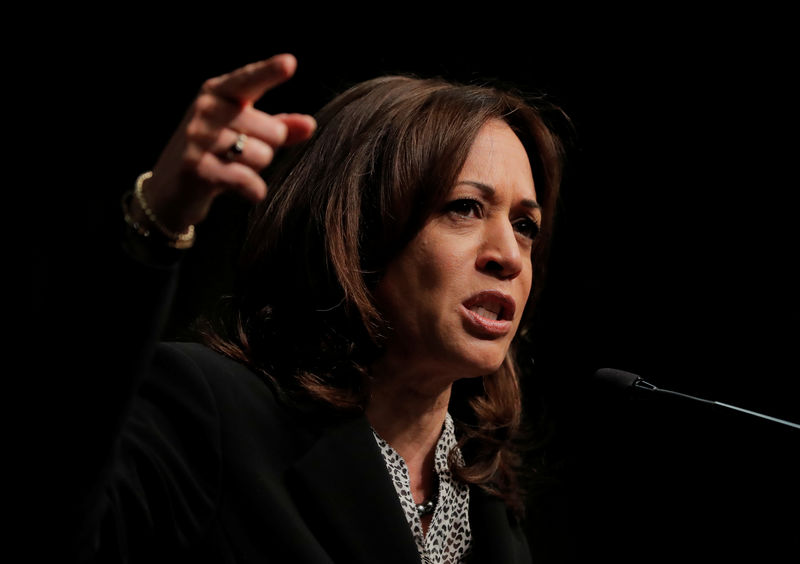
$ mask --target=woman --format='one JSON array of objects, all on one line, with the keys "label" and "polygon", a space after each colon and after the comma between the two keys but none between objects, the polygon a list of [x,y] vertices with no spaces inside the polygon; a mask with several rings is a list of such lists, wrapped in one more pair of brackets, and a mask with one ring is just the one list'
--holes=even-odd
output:
[{"label": "woman", "polygon": [[[384,77],[355,86],[324,107],[316,118],[294,114],[268,115],[252,108],[263,92],[292,76],[296,63],[292,55],[280,55],[208,81],[151,173],[138,178],[136,191],[124,200],[129,275],[139,302],[148,301],[150,312],[136,307],[144,336],[125,347],[138,360],[124,389],[136,391],[110,441],[105,468],[86,496],[80,539],[87,560],[142,560],[324,562],[528,562],[530,558],[519,521],[523,503],[517,481],[515,439],[522,404],[511,350],[541,270],[560,174],[559,144],[538,111],[516,97],[489,89],[398,77]],[[221,315],[204,324],[205,344],[154,344],[154,331],[167,303],[180,258],[216,196],[232,190],[258,203],[242,254],[240,282]],[[295,145],[268,169],[268,183],[260,175],[283,145]]]}]

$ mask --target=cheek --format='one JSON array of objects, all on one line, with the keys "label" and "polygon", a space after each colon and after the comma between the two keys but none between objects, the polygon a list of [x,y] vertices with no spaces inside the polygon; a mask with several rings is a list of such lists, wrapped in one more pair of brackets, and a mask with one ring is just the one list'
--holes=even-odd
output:
[{"label": "cheek", "polygon": [[420,249],[413,249],[406,252],[394,260],[389,266],[376,288],[375,294],[378,305],[381,311],[393,324],[408,325],[425,310],[429,309],[435,301],[434,295],[443,277],[438,265],[423,254]]},{"label": "cheek", "polygon": [[452,242],[444,238],[439,238],[421,235],[417,240],[410,252],[404,258],[404,274],[417,291],[426,294],[439,294],[446,293],[463,275],[465,267],[465,259]]},{"label": "cheek", "polygon": [[466,296],[470,290],[468,277],[475,267],[475,259],[462,237],[447,237],[436,231],[433,224],[429,224],[426,231],[421,232],[390,265],[376,289],[376,296],[379,306],[385,314],[399,322],[405,319],[406,323],[418,322],[424,324],[432,323],[444,311],[452,311]]},{"label": "cheek", "polygon": [[514,297],[518,300],[517,301],[522,307],[517,308],[517,317],[521,318],[523,312],[526,308],[531,296],[532,286],[532,273],[530,269],[526,269],[526,271],[520,276],[519,295]]},{"label": "cheek", "polygon": [[532,269],[528,269],[526,275],[524,282],[524,290],[523,290],[525,298],[524,298],[526,302],[529,298],[533,287],[532,273]]}]

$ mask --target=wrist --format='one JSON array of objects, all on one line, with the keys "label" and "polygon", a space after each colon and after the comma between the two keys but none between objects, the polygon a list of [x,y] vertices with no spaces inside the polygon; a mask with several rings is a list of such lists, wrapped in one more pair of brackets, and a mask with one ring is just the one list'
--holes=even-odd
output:
[{"label": "wrist", "polygon": [[135,199],[132,192],[128,191],[122,198],[122,207],[124,223],[124,229],[122,233],[122,247],[131,257],[144,264],[159,266],[170,266],[176,263],[183,255],[185,251],[174,246],[159,232],[149,225],[146,218],[141,210],[136,210]]},{"label": "wrist", "polygon": [[146,172],[137,178],[134,190],[123,195],[122,205],[125,222],[138,236],[175,249],[189,249],[195,242],[195,225],[189,225],[187,229],[181,232],[177,232],[170,229],[159,219],[148,203],[143,190],[144,182],[152,176],[152,172]]}]

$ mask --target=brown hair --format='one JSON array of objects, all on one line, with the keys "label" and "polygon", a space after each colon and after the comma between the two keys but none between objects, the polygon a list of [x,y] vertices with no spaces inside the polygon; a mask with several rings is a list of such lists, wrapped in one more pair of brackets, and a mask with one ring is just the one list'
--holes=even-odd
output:
[{"label": "brown hair", "polygon": [[[225,328],[207,333],[209,345],[269,376],[283,396],[311,398],[337,412],[365,409],[368,391],[368,367],[380,352],[386,325],[371,293],[389,261],[415,236],[432,210],[442,203],[452,188],[481,127],[492,118],[506,121],[519,136],[531,160],[538,201],[543,209],[543,225],[534,247],[534,291],[526,310],[539,293],[562,167],[560,142],[545,120],[551,106],[536,105],[510,92],[483,86],[458,85],[441,80],[391,76],[359,83],[331,101],[317,115],[318,129],[310,140],[287,151],[269,170],[267,198],[255,210],[241,257],[239,282],[230,303]],[[517,457],[513,442],[520,423],[521,399],[513,359],[509,357],[498,371],[475,382],[457,382],[450,402],[467,464],[454,470],[459,477],[505,499],[514,510],[522,508],[514,469]]]}]

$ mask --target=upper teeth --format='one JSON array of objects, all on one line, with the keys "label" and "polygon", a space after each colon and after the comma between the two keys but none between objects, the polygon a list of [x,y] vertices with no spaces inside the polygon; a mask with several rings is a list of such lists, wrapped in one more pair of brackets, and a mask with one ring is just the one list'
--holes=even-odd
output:
[{"label": "upper teeth", "polygon": [[499,316],[499,312],[492,311],[482,306],[475,306],[470,309],[479,315],[488,319],[497,320]]}]

